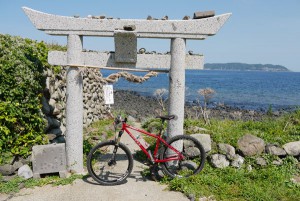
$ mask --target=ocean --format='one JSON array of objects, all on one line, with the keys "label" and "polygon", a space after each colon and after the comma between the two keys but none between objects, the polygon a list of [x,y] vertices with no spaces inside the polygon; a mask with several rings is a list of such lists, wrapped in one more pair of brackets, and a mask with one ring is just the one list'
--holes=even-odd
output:
[{"label": "ocean", "polygon": [[[199,89],[210,88],[214,89],[216,93],[211,100],[211,105],[224,104],[229,106],[238,107],[242,109],[267,110],[271,107],[275,110],[300,107],[300,72],[274,72],[252,71],[230,71],[208,70],[186,70],[186,94],[185,101],[188,103],[193,103],[193,101],[199,98],[199,94],[197,92]],[[156,89],[169,88],[167,73],[160,73],[157,77],[153,77],[141,84],[131,83],[123,79],[121,79],[113,85],[115,90],[123,90],[134,91],[144,96],[153,96],[153,94]],[[102,73],[105,77],[117,71],[101,70]],[[137,72],[132,73],[141,76],[145,75],[147,73]]]}]

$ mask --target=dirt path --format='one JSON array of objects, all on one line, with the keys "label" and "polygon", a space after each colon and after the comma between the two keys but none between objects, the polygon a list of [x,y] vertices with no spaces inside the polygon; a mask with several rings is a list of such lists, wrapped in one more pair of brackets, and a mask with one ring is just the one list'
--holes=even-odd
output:
[{"label": "dirt path", "polygon": [[[42,187],[37,187],[33,189],[23,189],[18,193],[13,196],[7,195],[0,195],[0,200],[7,201],[129,201],[133,200],[154,201],[158,200],[161,201],[184,201],[189,199],[181,193],[168,191],[165,186],[153,181],[143,178],[140,173],[147,167],[134,159],[134,168],[126,183],[121,185],[113,186],[105,186],[99,185],[90,177],[85,180],[76,180],[73,184],[69,185],[54,187],[50,185]],[[121,142],[127,145],[133,153],[134,151],[139,149],[133,141],[128,135],[123,135]]]}]

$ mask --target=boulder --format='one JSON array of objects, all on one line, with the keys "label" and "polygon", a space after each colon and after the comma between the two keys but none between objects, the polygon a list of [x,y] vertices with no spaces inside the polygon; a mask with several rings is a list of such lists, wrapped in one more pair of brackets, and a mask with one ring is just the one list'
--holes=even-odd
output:
[{"label": "boulder", "polygon": [[52,122],[51,128],[59,128],[61,126],[61,122],[59,121],[55,118],[51,118],[51,124]]},{"label": "boulder", "polygon": [[237,154],[233,157],[232,163],[231,161],[231,166],[238,168],[242,168],[240,167],[242,166],[244,162],[244,158],[241,156]]},{"label": "boulder", "polygon": [[235,156],[235,148],[232,146],[228,144],[220,143],[217,145],[218,147],[219,152],[226,155],[228,159],[232,160]]},{"label": "boulder", "polygon": [[60,114],[62,112],[56,107],[54,107],[53,111],[53,115],[56,116]]},{"label": "boulder", "polygon": [[32,178],[33,177],[33,173],[31,169],[28,165],[23,165],[23,166],[19,168],[18,172],[18,176],[22,177],[26,179]]},{"label": "boulder", "polygon": [[300,184],[300,175],[297,175],[293,176],[293,178],[291,178],[291,181],[296,184]]},{"label": "boulder", "polygon": [[130,115],[127,117],[128,121],[132,122],[136,122],[136,119]]},{"label": "boulder", "polygon": [[256,158],[256,164],[262,166],[266,166],[267,164],[266,160],[264,158],[260,157],[258,158]]},{"label": "boulder", "polygon": [[47,136],[50,141],[56,138],[57,136],[54,134],[47,134]]},{"label": "boulder", "polygon": [[186,149],[185,147],[185,151],[187,155],[187,156],[192,157],[199,156],[200,154],[200,150],[198,148],[192,147],[187,147]]},{"label": "boulder", "polygon": [[286,151],[282,148],[277,145],[272,144],[268,144],[265,149],[266,149],[266,153],[273,155],[280,156],[284,156],[286,155]]},{"label": "boulder", "polygon": [[265,148],[265,144],[263,140],[262,139],[252,135],[248,134],[239,139],[237,144],[238,146],[238,148],[244,156],[251,156],[258,155],[262,153],[264,153],[263,152]]},{"label": "boulder", "polygon": [[58,143],[56,144],[62,143],[66,143],[65,137],[61,135],[55,138],[55,139],[50,142],[53,143]]},{"label": "boulder", "polygon": [[2,176],[7,176],[13,174],[15,170],[14,169],[13,165],[7,164],[0,166],[0,174],[4,175]]},{"label": "boulder", "polygon": [[211,163],[214,167],[219,168],[224,168],[229,166],[230,162],[227,160],[225,155],[219,154],[213,154],[211,157]]},{"label": "boulder", "polygon": [[296,156],[300,155],[300,141],[294,141],[296,142],[291,142],[283,145],[284,150],[286,151],[288,155],[295,156]]},{"label": "boulder", "polygon": [[51,94],[51,98],[50,101],[49,100],[49,104],[53,107],[54,107],[54,104],[51,104],[51,101],[50,103],[51,99],[53,99],[51,100],[59,100],[60,98],[59,93],[57,91],[53,91],[55,92]]},{"label": "boulder", "polygon": [[283,161],[280,159],[276,159],[278,160],[275,160],[271,163],[274,165],[275,165],[279,166],[283,164]]},{"label": "boulder", "polygon": [[49,134],[53,134],[57,136],[61,135],[62,134],[62,130],[61,132],[60,128],[54,128],[56,129],[52,129],[47,133]]},{"label": "boulder", "polygon": [[203,147],[206,153],[207,152],[211,151],[211,138],[209,134],[192,134],[191,136],[195,138],[200,142]]},{"label": "boulder", "polygon": [[15,172],[17,170],[24,165],[21,161],[16,161],[13,163],[13,168]]},{"label": "boulder", "polygon": [[[54,108],[56,103],[56,99],[52,98],[49,100],[49,105],[53,108]],[[56,97],[55,96],[55,98],[56,98]]]},{"label": "boulder", "polygon": [[51,111],[50,105],[49,104],[46,98],[43,96],[42,99],[42,112],[47,115],[49,115]]}]

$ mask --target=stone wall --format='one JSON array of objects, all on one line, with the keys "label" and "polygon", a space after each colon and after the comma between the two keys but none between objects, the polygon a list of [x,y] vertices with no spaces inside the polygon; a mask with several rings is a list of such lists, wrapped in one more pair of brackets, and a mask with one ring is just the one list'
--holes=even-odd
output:
[{"label": "stone wall", "polygon": [[[56,74],[52,70],[48,69],[45,73],[46,77],[46,87],[44,91],[44,96],[42,99],[42,110],[45,117],[46,126],[45,128],[45,132],[48,136],[50,142],[55,143],[53,142],[59,143],[64,142],[64,136],[66,129],[66,78],[67,68],[63,67],[60,73]],[[104,104],[103,91],[103,85],[106,82],[102,80],[102,75],[98,69],[82,69],[81,74],[83,77],[83,94],[84,110],[83,119],[84,127],[86,127],[93,122],[104,118],[109,112],[109,108]]]}]

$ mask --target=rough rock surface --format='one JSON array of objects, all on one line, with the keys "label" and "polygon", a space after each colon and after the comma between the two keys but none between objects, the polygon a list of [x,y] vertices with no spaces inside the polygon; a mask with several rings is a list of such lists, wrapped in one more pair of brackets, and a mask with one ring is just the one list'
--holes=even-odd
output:
[{"label": "rough rock surface", "polygon": [[242,166],[244,162],[244,158],[241,156],[237,154],[233,157],[232,163],[231,161],[231,166],[238,168],[242,168],[240,167]]},{"label": "rough rock surface", "polygon": [[200,142],[203,147],[206,153],[207,152],[211,151],[211,138],[209,134],[192,134],[191,136],[195,138]]},{"label": "rough rock surface", "polygon": [[226,155],[228,159],[232,160],[235,156],[235,148],[232,146],[228,144],[220,143],[217,145],[218,147],[219,152]]},{"label": "rough rock surface", "polygon": [[239,139],[237,145],[238,143],[238,149],[241,151],[242,155],[247,156],[251,156],[257,155],[262,154],[265,148],[265,144],[263,140],[262,139],[252,135],[248,134]]},{"label": "rough rock surface", "polygon": [[227,160],[225,155],[219,154],[213,154],[211,157],[211,161],[210,161],[213,166],[217,168],[224,168],[229,166],[230,162]]},{"label": "rough rock surface", "polygon": [[23,165],[23,166],[19,168],[18,172],[18,176],[22,177],[26,179],[32,178],[33,177],[33,173],[31,169],[28,165]]},{"label": "rough rock surface", "polygon": [[265,146],[266,150],[266,153],[273,155],[280,156],[284,156],[286,155],[286,151],[282,148],[277,145],[269,144]]},{"label": "rough rock surface", "polygon": [[286,151],[288,155],[295,156],[296,156],[300,155],[300,141],[294,141],[296,142],[285,143],[287,144],[283,145],[284,150]]}]

